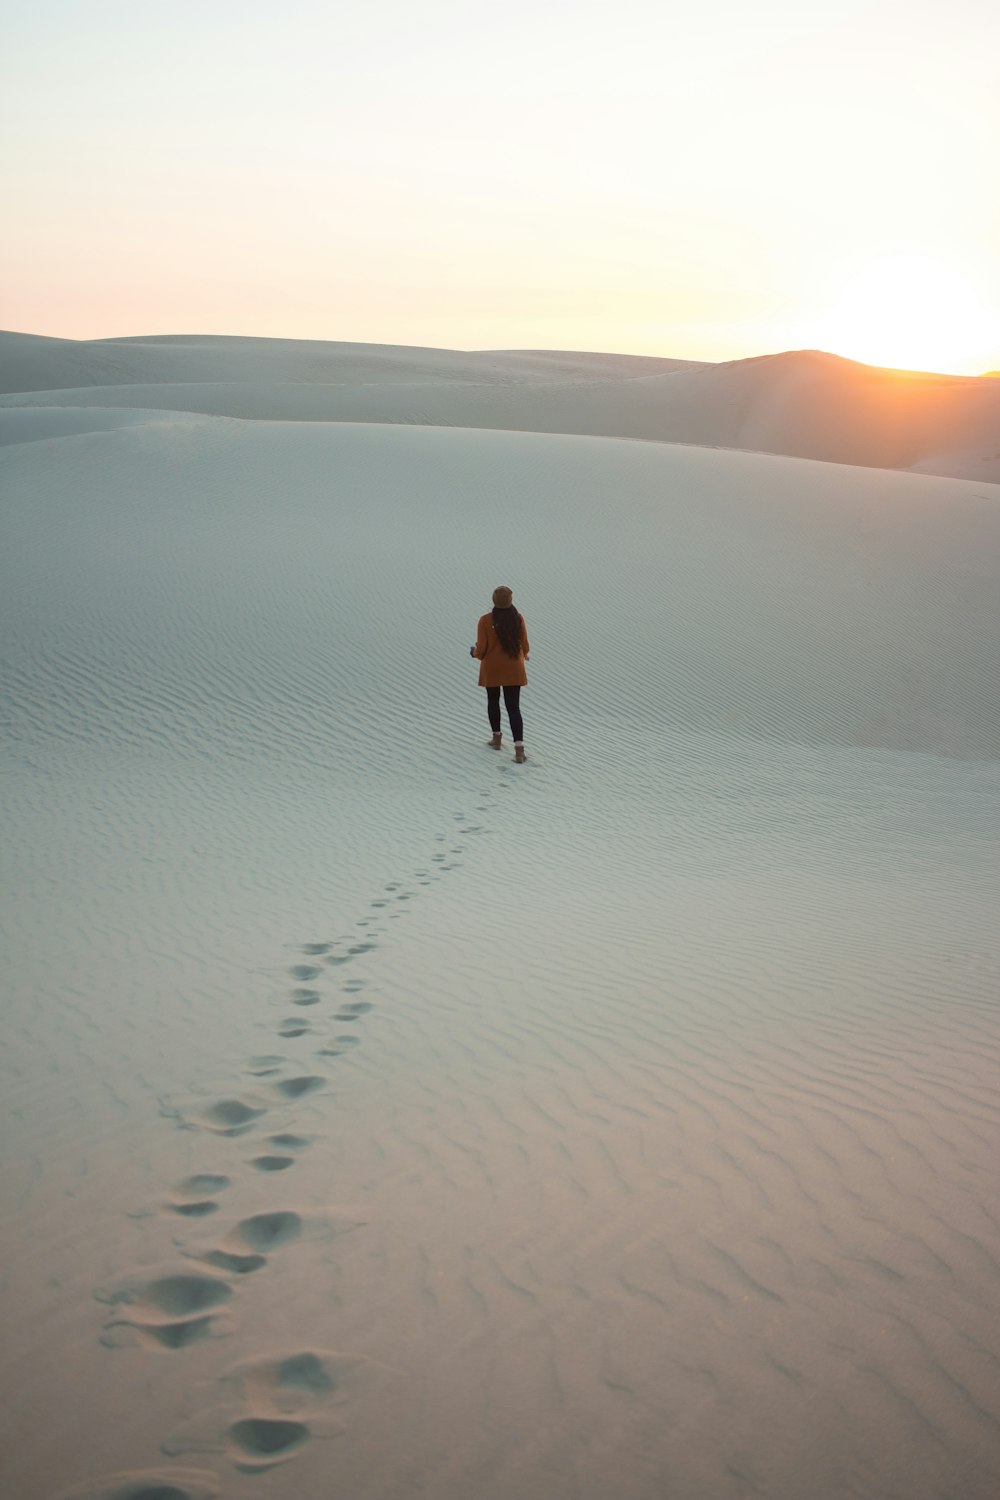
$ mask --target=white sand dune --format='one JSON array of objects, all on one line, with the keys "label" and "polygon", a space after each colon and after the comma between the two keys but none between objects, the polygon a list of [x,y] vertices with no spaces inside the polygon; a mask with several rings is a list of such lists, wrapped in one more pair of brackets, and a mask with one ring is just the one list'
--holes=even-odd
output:
[{"label": "white sand dune", "polygon": [[1000,479],[1000,381],[885,371],[810,350],[715,365],[620,356],[447,351],[246,339],[122,341],[78,345],[68,341],[28,341],[18,335],[0,335],[0,406],[145,407],[242,418],[439,425],[635,438],[762,451],[856,465],[902,468],[991,482]]},{"label": "white sand dune", "polygon": [[88,341],[61,340],[0,331],[0,392],[56,390],[77,387],[215,383],[372,385],[387,382],[435,383],[444,380],[484,383],[509,381],[586,380],[604,377],[627,377],[698,366],[692,362],[651,357],[550,351],[501,351],[469,352],[420,347],[240,337],[170,336]]},{"label": "white sand dune", "polygon": [[[663,1500],[664,1495],[732,1500],[993,1500],[1000,1489],[1000,1216],[997,1211],[1000,903],[1000,487],[988,484],[757,454],[588,436],[317,421],[296,381],[267,420],[58,404],[4,410],[2,612],[7,723],[2,824],[8,999],[0,1155],[4,1176],[3,1492],[22,1500],[321,1500],[338,1493],[364,1500]],[[531,628],[525,767],[491,751],[467,643],[494,583],[509,580]]]}]

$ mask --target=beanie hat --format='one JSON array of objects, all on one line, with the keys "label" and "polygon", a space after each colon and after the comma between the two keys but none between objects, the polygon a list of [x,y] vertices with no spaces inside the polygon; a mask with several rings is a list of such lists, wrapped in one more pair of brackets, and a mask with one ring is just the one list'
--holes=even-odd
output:
[{"label": "beanie hat", "polygon": [[495,608],[504,609],[511,607],[513,598],[511,589],[506,586],[498,586],[493,592],[492,598]]}]

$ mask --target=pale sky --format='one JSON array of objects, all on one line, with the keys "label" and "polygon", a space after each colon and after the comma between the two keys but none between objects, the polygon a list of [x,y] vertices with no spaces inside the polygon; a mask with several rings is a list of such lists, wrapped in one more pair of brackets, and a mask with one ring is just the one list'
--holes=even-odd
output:
[{"label": "pale sky", "polygon": [[1000,368],[1000,10],[996,0],[812,0],[505,0],[362,0],[357,6],[296,0],[6,0],[1,74],[6,224],[0,245],[0,326],[75,339],[161,333],[218,333],[443,346],[611,350],[717,361],[810,346],[876,363],[973,373]]}]

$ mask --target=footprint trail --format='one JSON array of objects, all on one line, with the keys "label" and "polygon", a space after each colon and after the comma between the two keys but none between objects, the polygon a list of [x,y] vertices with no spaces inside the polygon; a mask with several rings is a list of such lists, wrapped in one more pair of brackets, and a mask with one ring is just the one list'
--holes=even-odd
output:
[{"label": "footprint trail", "polygon": [[[186,1262],[135,1272],[93,1293],[110,1310],[99,1338],[108,1348],[136,1345],[171,1355],[228,1330],[244,1287],[307,1232],[344,1232],[362,1227],[358,1217],[310,1216],[290,1207],[270,1205],[237,1220],[206,1248],[173,1241]],[[219,1401],[163,1440],[162,1451],[170,1457],[193,1452],[216,1453],[241,1472],[260,1472],[295,1458],[312,1438],[336,1435],[343,1427],[326,1408],[347,1404],[365,1360],[327,1350],[300,1350],[244,1363],[225,1372],[219,1382]],[[320,938],[298,943],[297,960],[286,967],[284,1001],[295,1011],[272,1024],[281,1042],[299,1042],[324,1059],[344,1059],[365,1040],[358,1028],[378,1012],[375,1001],[357,998],[369,983],[362,969],[376,960],[386,922],[408,914],[429,887],[460,865],[465,846],[446,833],[437,834],[435,851],[407,878],[388,881],[372,899],[351,935],[339,940]],[[221,1142],[256,1137],[242,1164],[249,1182],[283,1182],[321,1130],[322,1103],[334,1083],[329,1071],[311,1071],[287,1054],[266,1051],[247,1057],[241,1072],[254,1083],[179,1107],[163,1101],[160,1110],[181,1128]],[[210,1471],[178,1467],[120,1472],[63,1493],[52,1500],[213,1500],[222,1493],[218,1477]],[[181,1227],[220,1215],[238,1173],[229,1159],[214,1170],[209,1163],[168,1187],[159,1207]],[[452,815],[464,837],[489,831],[461,811]],[[295,1110],[309,1110],[310,1133],[295,1129]],[[337,994],[327,994],[326,985],[337,976]]]}]

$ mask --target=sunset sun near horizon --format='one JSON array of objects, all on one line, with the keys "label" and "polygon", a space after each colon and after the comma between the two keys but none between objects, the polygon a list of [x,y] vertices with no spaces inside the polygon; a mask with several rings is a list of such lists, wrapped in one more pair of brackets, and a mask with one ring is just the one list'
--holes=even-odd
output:
[{"label": "sunset sun near horizon", "polygon": [[274,12],[257,2],[178,0],[167,12],[109,0],[96,10],[13,0],[7,12],[4,134],[8,145],[7,232],[0,248],[0,327],[75,340],[174,334],[236,335],[477,349],[518,348],[609,351],[718,363],[809,346],[878,366],[972,375],[1000,368],[1000,217],[984,176],[982,143],[1000,139],[1000,104],[992,62],[1000,50],[1000,11],[986,0],[955,0],[945,24],[931,1],[844,0],[834,14],[775,0],[748,9],[728,0],[683,12],[629,0],[614,10],[562,0],[516,0],[499,15],[461,0],[435,0],[417,15],[398,0],[378,0],[350,15],[297,0]]},{"label": "sunset sun near horizon", "polygon": [[969,273],[946,261],[917,251],[879,254],[852,269],[835,292],[826,311],[817,320],[816,342],[825,350],[862,363],[888,368],[959,374],[984,374],[989,360],[988,335],[997,328],[997,311],[990,309],[980,285]]}]

